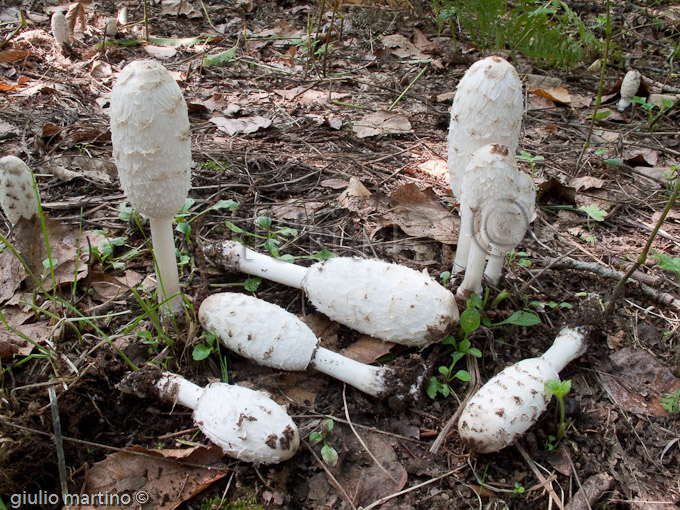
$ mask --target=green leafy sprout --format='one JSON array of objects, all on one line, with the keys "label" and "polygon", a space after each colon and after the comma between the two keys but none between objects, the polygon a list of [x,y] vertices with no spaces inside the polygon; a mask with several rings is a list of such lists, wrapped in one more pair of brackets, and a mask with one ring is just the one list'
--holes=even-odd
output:
[{"label": "green leafy sprout", "polygon": [[676,414],[680,413],[680,389],[676,389],[673,393],[667,393],[665,396],[660,398],[660,405],[670,414]]},{"label": "green leafy sprout", "polygon": [[217,355],[219,362],[222,383],[229,383],[228,364],[226,354],[221,353],[220,342],[217,335],[212,332],[207,332],[203,331],[202,336],[203,342],[194,346],[192,353],[192,358],[196,361],[201,361],[206,359],[213,353]]},{"label": "green leafy sprout", "polygon": [[548,439],[548,449],[552,451],[555,443],[560,441],[564,434],[569,424],[565,416],[565,411],[564,398],[571,388],[571,380],[560,381],[559,379],[551,379],[545,382],[545,388],[548,393],[556,396],[559,404],[559,417],[558,428],[555,436],[550,435]]},{"label": "green leafy sprout", "polygon": [[321,422],[320,430],[311,432],[309,436],[309,440],[312,446],[322,442],[321,455],[323,460],[330,466],[336,466],[338,462],[338,456],[337,452],[327,441],[328,436],[334,427],[334,419],[329,418]]}]

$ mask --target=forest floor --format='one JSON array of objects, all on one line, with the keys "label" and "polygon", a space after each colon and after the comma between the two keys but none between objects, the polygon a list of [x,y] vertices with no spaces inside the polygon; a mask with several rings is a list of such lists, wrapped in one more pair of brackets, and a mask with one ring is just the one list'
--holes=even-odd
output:
[{"label": "forest floor", "polygon": [[[676,508],[680,505],[680,416],[664,398],[680,388],[680,318],[678,274],[662,270],[654,258],[641,265],[609,318],[602,313],[617,281],[642,251],[669,198],[680,153],[678,108],[667,108],[651,126],[649,113],[639,104],[617,112],[618,88],[627,69],[639,69],[646,85],[637,92],[658,104],[662,91],[674,102],[680,84],[672,53],[678,45],[678,7],[616,2],[612,12],[614,57],[605,73],[603,100],[589,148],[583,153],[600,80],[595,55],[565,69],[506,52],[524,81],[526,111],[519,143],[521,169],[532,173],[539,189],[537,210],[527,235],[507,262],[499,285],[491,288],[482,314],[495,324],[522,310],[540,318],[538,325],[479,326],[468,338],[483,354],[456,364],[473,374],[472,382],[451,381],[452,394],[431,399],[422,387],[418,401],[404,409],[316,373],[291,373],[262,367],[208,343],[195,315],[203,299],[214,292],[247,292],[303,317],[327,347],[368,363],[394,363],[418,351],[365,337],[316,313],[301,291],[215,267],[201,253],[204,245],[237,238],[260,252],[272,248],[306,266],[318,253],[378,258],[426,271],[436,280],[453,265],[459,221],[446,170],[448,115],[456,85],[471,64],[484,56],[464,31],[440,33],[429,6],[357,5],[342,7],[343,30],[329,35],[327,51],[309,55],[309,34],[316,38],[320,2],[206,2],[209,23],[199,1],[149,4],[149,43],[122,45],[120,41],[144,39],[142,2],[72,3],[70,12],[78,33],[69,53],[57,52],[50,34],[50,14],[60,7],[38,0],[27,11],[29,24],[0,49],[0,155],[20,156],[35,174],[50,237],[56,291],[49,276],[39,293],[5,249],[0,284],[4,328],[0,332],[0,496],[8,508],[61,508],[51,496],[63,493],[137,496],[127,508],[449,509]],[[183,324],[162,328],[155,314],[154,272],[146,225],[131,215],[113,163],[108,111],[110,90],[124,65],[140,57],[160,60],[175,76],[189,105],[193,158],[191,199],[176,221],[181,283],[192,310]],[[268,391],[289,412],[299,428],[302,446],[291,460],[268,467],[225,458],[195,427],[189,410],[122,393],[117,385],[131,368],[119,351],[138,367],[149,361],[202,385],[222,379],[225,361],[230,382]],[[572,384],[565,401],[569,425],[563,438],[555,442],[559,407],[555,398],[534,428],[515,445],[486,456],[474,453],[461,441],[452,419],[467,394],[507,365],[545,352],[563,326],[580,326],[587,299],[595,298],[598,331],[589,338],[589,350],[560,374]],[[680,255],[680,209],[671,209],[651,249],[672,258]],[[418,352],[428,366],[427,380],[451,363],[453,346],[438,343]],[[128,22],[104,52],[100,45],[106,21],[126,4]],[[324,439],[338,454],[337,466],[330,466],[310,437],[330,420],[335,424]],[[21,4],[9,0],[0,11],[3,41],[13,33]],[[604,1],[579,12],[582,20],[601,40]],[[2,235],[21,244],[6,219]],[[328,32],[332,10],[325,10],[320,23]],[[590,502],[573,498],[582,488],[590,493]],[[175,38],[199,38],[177,47]],[[444,282],[455,291],[460,277]],[[509,296],[491,305],[502,290]],[[323,32],[313,51],[327,41]]]}]

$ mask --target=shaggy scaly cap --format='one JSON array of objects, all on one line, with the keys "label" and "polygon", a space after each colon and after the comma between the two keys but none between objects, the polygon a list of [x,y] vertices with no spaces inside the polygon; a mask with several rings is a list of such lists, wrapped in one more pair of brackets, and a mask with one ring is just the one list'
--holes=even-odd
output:
[{"label": "shaggy scaly cap", "polygon": [[39,212],[38,204],[33,185],[33,179],[29,168],[22,160],[14,156],[6,156],[0,159],[0,203],[5,214],[14,226],[22,217],[29,219],[38,216]]},{"label": "shaggy scaly cap", "polygon": [[110,117],[114,159],[119,172],[121,185],[132,206],[146,216],[152,218],[166,218],[174,216],[183,205],[190,187],[191,148],[190,129],[187,107],[179,87],[161,63],[149,60],[138,60],[127,65],[121,72],[113,88],[111,96]]}]

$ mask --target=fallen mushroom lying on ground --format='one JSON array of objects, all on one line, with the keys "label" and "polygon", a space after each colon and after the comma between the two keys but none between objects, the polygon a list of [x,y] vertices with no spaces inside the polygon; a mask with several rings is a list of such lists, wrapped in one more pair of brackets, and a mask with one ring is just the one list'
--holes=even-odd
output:
[{"label": "fallen mushroom lying on ground", "polygon": [[571,361],[584,353],[586,349],[586,336],[584,328],[564,328],[557,336],[552,346],[540,357],[523,360],[503,370],[491,379],[474,394],[463,410],[458,423],[458,429],[461,437],[471,449],[481,453],[491,453],[510,445],[525,433],[538,419],[546,409],[551,397],[544,386],[549,379],[559,379],[559,372]]},{"label": "fallen mushroom lying on ground", "polygon": [[320,341],[312,331],[296,316],[278,306],[254,297],[237,293],[218,293],[210,296],[203,301],[199,310],[199,320],[204,329],[217,335],[223,344],[231,350],[264,366],[291,371],[301,371],[312,368],[344,382],[368,394],[379,397],[417,398],[425,375],[425,366],[417,355],[404,361],[412,366],[409,371],[405,365],[397,369],[390,367],[377,367],[364,364],[319,346]]},{"label": "fallen mushroom lying on ground", "polygon": [[464,176],[473,153],[487,144],[499,144],[508,147],[510,153],[514,154],[517,149],[523,111],[523,103],[521,82],[514,66],[498,56],[490,56],[476,62],[468,69],[458,85],[451,112],[448,140],[448,165],[451,189],[460,204],[461,216],[461,224],[452,274],[457,274],[466,268],[473,236],[474,221],[470,217],[462,218],[468,190],[474,187],[474,178],[468,180],[468,184],[464,186]]},{"label": "fallen mushroom lying on ground", "polygon": [[228,455],[249,462],[267,464],[279,463],[292,457],[299,449],[299,434],[296,426],[283,407],[272,401],[266,393],[231,384],[221,383],[211,383],[203,389],[178,375],[161,371],[154,367],[146,367],[127,375],[119,385],[121,391],[144,397],[151,397],[173,405],[177,403],[194,410],[193,415],[194,422],[205,435]]},{"label": "fallen mushroom lying on ground", "polygon": [[632,103],[632,98],[636,95],[641,84],[641,76],[638,70],[632,70],[627,72],[622,81],[620,89],[620,99],[617,104],[617,108],[620,112],[624,110]]},{"label": "fallen mushroom lying on ground", "polygon": [[[518,170],[515,156],[506,146],[495,144],[487,144],[474,152],[465,170],[462,183],[464,198],[460,206],[461,216],[461,232],[464,225],[472,226],[472,237],[468,247],[468,258],[464,278],[457,290],[458,295],[468,297],[472,292],[481,296],[483,275],[486,275],[490,282],[495,284],[499,281],[505,254],[518,245],[524,236],[533,213],[535,202],[535,192],[533,182],[529,176]],[[487,253],[491,256],[486,264]]]},{"label": "fallen mushroom lying on ground", "polygon": [[149,219],[154,257],[158,275],[158,292],[159,302],[166,302],[165,309],[177,315],[183,308],[183,299],[181,295],[172,226],[173,217],[183,206],[191,185],[191,150],[190,129],[187,106],[178,85],[166,69],[159,62],[148,60],[137,60],[125,66],[118,77],[111,94],[110,119],[114,159],[119,173],[121,185],[132,206]]},{"label": "fallen mushroom lying on ground", "polygon": [[458,311],[454,295],[427,275],[406,267],[381,261],[346,257],[336,257],[314,264],[308,268],[285,262],[253,251],[236,242],[226,242],[204,246],[204,253],[212,263],[230,270],[236,270],[304,290],[308,298],[315,308],[333,320],[366,334],[387,341],[421,348],[441,340],[458,323]]}]

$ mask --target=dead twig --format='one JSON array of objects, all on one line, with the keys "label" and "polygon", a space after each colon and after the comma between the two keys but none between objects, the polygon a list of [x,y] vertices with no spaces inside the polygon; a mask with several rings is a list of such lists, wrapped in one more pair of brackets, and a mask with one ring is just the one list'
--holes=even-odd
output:
[{"label": "dead twig", "polygon": [[655,289],[635,279],[635,271],[631,269],[639,267],[639,265],[634,265],[625,273],[607,268],[598,264],[580,261],[569,258],[558,259],[548,259],[544,261],[544,265],[556,269],[565,268],[586,271],[596,274],[605,278],[609,278],[621,281],[632,279],[638,284],[641,292],[645,295],[661,305],[669,307],[680,312],[680,300],[674,296],[665,292]]}]

